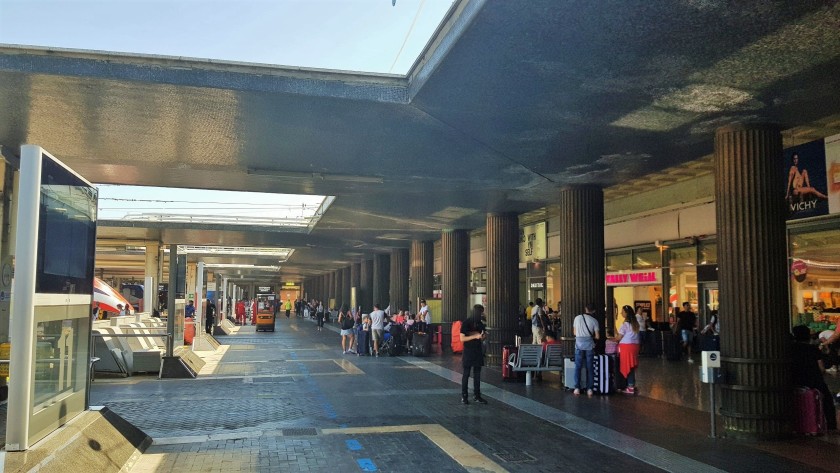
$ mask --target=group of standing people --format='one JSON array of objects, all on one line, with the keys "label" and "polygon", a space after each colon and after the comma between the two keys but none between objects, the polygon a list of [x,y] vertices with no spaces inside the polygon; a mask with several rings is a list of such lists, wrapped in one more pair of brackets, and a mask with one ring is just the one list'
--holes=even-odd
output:
[{"label": "group of standing people", "polygon": [[[574,395],[580,396],[584,389],[589,397],[594,395],[594,360],[596,349],[596,343],[600,338],[600,324],[594,316],[596,309],[594,304],[587,303],[583,314],[576,316],[573,323],[573,333],[575,337],[575,350]],[[638,363],[642,335],[641,326],[645,318],[630,306],[625,304],[622,308],[623,321],[615,336],[609,339],[618,345],[619,365],[620,374],[627,380],[627,386],[620,391],[627,394],[636,394],[636,384],[635,373]],[[584,368],[586,372],[586,383],[585,388],[581,380]]]}]

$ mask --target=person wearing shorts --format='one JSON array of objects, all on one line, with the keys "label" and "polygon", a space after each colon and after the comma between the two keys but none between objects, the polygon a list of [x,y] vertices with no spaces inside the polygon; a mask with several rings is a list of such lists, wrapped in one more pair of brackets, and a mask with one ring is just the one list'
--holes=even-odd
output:
[{"label": "person wearing shorts", "polygon": [[694,337],[694,332],[697,327],[697,317],[691,309],[691,306],[689,302],[683,302],[683,310],[677,314],[677,327],[680,331],[683,344],[683,348],[687,353],[687,359],[688,363],[695,363],[693,362],[691,350]]},{"label": "person wearing shorts", "polygon": [[385,313],[381,310],[379,304],[374,304],[374,311],[370,314],[371,324],[371,329],[374,351],[374,356],[379,357],[379,346],[384,340],[384,325]]},{"label": "person wearing shorts", "polygon": [[353,347],[355,340],[355,334],[353,330],[355,323],[353,315],[343,307],[339,313],[338,320],[341,326],[341,343],[344,354],[356,354],[352,347]]}]

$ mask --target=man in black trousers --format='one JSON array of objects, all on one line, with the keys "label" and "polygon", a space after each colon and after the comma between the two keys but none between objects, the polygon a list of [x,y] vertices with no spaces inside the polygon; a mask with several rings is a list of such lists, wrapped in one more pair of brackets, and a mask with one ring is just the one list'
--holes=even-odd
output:
[{"label": "man in black trousers", "polygon": [[464,404],[469,404],[468,395],[468,385],[471,368],[472,370],[474,382],[473,386],[474,396],[474,401],[484,405],[488,402],[482,398],[480,392],[480,382],[481,368],[484,363],[484,356],[482,348],[482,342],[486,337],[485,330],[485,326],[481,319],[485,309],[482,305],[478,304],[473,307],[472,315],[463,322],[461,329],[461,339],[463,343],[463,348],[462,363],[463,367],[462,382],[462,397],[461,402]]}]

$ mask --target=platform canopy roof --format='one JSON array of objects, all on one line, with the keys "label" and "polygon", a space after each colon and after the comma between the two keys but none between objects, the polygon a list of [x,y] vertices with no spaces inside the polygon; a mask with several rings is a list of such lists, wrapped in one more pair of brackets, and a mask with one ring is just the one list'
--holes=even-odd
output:
[{"label": "platform canopy roof", "polygon": [[100,238],[200,245],[283,247],[296,249],[279,272],[283,280],[299,280],[396,247],[409,247],[411,239],[434,240],[447,228],[482,228],[488,211],[528,212],[551,204],[564,184],[591,183],[612,187],[711,154],[715,128],[735,122],[763,120],[782,124],[788,145],[840,132],[840,3],[821,1],[773,2],[725,2],[716,0],[571,2],[553,0],[505,1],[460,0],[455,5],[407,77],[92,51],[61,50],[11,45],[0,47],[0,144],[13,150],[25,143],[39,144],[93,182],[324,195],[337,197],[309,234],[238,226],[107,221],[100,226]]}]

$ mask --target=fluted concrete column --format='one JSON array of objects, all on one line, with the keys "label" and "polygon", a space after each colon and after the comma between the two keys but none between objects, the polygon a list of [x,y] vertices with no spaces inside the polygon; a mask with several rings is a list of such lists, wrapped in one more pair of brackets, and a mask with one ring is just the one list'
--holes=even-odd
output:
[{"label": "fluted concrete column", "polygon": [[362,307],[363,312],[368,313],[372,310],[373,300],[374,260],[368,259],[361,262],[360,289],[360,299],[359,303]]},{"label": "fluted concrete column", "polygon": [[400,310],[408,308],[409,294],[408,295],[409,277],[409,250],[402,248],[396,248],[391,250],[390,267],[390,301],[392,313],[396,313]]},{"label": "fluted concrete column", "polygon": [[[571,351],[574,347],[572,324],[576,315],[583,313],[586,303],[593,303],[603,321],[605,297],[604,230],[604,209],[602,188],[594,185],[575,185],[562,189],[559,196],[561,319],[563,341]],[[601,323],[601,340],[604,340],[605,324]]]},{"label": "fluted concrete column", "polygon": [[334,287],[334,282],[335,276],[333,271],[329,271],[326,276],[326,285],[324,293],[325,293],[324,307],[327,309],[329,308],[330,300],[335,297]]},{"label": "fluted concrete column", "polygon": [[383,310],[388,306],[390,298],[389,299],[390,259],[390,254],[375,254],[373,264],[373,284],[371,310],[373,304],[379,304]]},{"label": "fluted concrete column", "polygon": [[726,328],[721,334],[722,370],[726,380],[722,386],[721,412],[727,436],[762,438],[783,436],[791,432],[792,392],[790,373],[788,296],[786,254],[784,175],[781,134],[777,127],[770,125],[737,125],[718,129],[715,138],[715,190],[717,222],[720,300],[720,312],[727,317]]},{"label": "fluted concrete column", "polygon": [[357,262],[350,265],[350,276],[351,298],[352,300],[352,288],[356,288],[356,298],[355,303],[357,306],[361,304],[360,291],[361,270],[361,266],[362,266],[360,262]]},{"label": "fluted concrete column", "polygon": [[517,328],[518,294],[519,232],[518,215],[511,213],[489,213],[486,220],[487,242],[487,276],[488,280],[487,295],[488,343],[487,363],[492,366],[501,366],[502,345],[514,344]]},{"label": "fluted concrete column", "polygon": [[333,293],[335,301],[331,308],[339,309],[342,303],[342,280],[343,274],[341,269],[338,269],[333,272],[334,273],[333,280]]},{"label": "fluted concrete column", "polygon": [[350,289],[351,285],[350,276],[351,269],[349,265],[341,269],[341,306],[345,307],[349,309],[351,300],[350,299]]},{"label": "fluted concrete column", "polygon": [[443,338],[442,342],[444,347],[450,347],[452,322],[464,319],[469,313],[469,265],[470,243],[468,232],[464,230],[446,230],[442,231],[441,238],[441,278],[442,288],[441,313],[443,324],[442,332]]},{"label": "fluted concrete column", "polygon": [[418,309],[418,299],[425,298],[431,298],[433,293],[434,277],[434,241],[427,241],[413,240],[410,255],[410,275],[409,298],[409,307],[414,314]]}]

